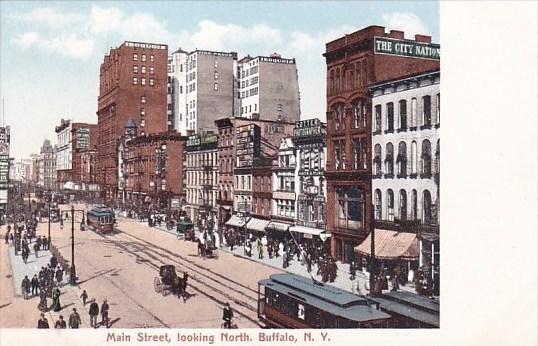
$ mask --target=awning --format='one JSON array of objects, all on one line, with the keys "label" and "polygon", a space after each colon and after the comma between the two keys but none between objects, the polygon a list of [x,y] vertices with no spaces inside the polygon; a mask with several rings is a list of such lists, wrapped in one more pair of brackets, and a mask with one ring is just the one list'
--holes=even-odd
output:
[{"label": "awning", "polygon": [[[417,236],[416,234],[412,233],[399,232],[381,229],[375,229],[375,257],[381,259],[406,259],[411,260],[418,259],[419,255],[419,248]],[[359,245],[355,247],[355,251],[371,257],[371,232],[364,241]]]},{"label": "awning", "polygon": [[322,229],[321,229],[303,226],[292,226],[291,228],[290,226],[290,231],[306,234],[315,235],[319,236],[322,233],[326,231]]},{"label": "awning", "polygon": [[269,223],[271,221],[256,218],[252,218],[248,221],[247,225],[247,229],[259,232],[265,232],[265,228]]},{"label": "awning", "polygon": [[292,225],[283,223],[280,222],[272,221],[266,226],[266,230],[285,232],[287,232],[289,227]]},{"label": "awning", "polygon": [[230,219],[226,222],[226,225],[230,226],[239,227],[243,227],[245,223],[243,219],[243,218],[240,217],[236,215],[232,215]]}]

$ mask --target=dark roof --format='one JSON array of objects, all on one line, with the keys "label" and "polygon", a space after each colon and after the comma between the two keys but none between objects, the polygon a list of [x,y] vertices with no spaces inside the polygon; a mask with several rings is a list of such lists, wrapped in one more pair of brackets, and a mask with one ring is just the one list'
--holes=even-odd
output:
[{"label": "dark roof", "polygon": [[440,309],[439,301],[432,299],[409,292],[401,291],[395,291],[393,292],[388,292],[383,295],[386,298],[391,300],[409,304],[422,309],[427,310],[434,313],[439,313]]},{"label": "dark roof", "polygon": [[[345,307],[341,307],[332,303],[305,292],[299,289],[295,289],[293,288],[273,280],[273,277],[278,276],[296,276],[292,274],[275,274],[277,275],[272,275],[270,279],[260,281],[259,284],[280,293],[294,298],[305,303],[305,304],[327,312],[333,315],[345,318],[352,321],[361,322],[390,318],[390,316],[386,313],[371,307],[370,305],[362,304],[362,300],[366,304],[366,300],[358,296],[354,296],[357,304]],[[310,284],[309,289],[322,288],[326,287],[320,287]],[[299,283],[299,287],[304,284]],[[352,294],[343,291],[350,295]]]},{"label": "dark roof", "polygon": [[386,311],[390,313],[395,313],[402,316],[436,327],[440,327],[439,318],[439,313],[433,313],[420,309],[408,304],[404,304],[399,302],[388,299],[382,298],[375,298],[376,301],[380,303],[381,310]]},{"label": "dark roof", "polygon": [[114,212],[111,208],[104,206],[97,206],[88,211],[88,213],[97,216],[110,216],[110,215],[114,216]]}]

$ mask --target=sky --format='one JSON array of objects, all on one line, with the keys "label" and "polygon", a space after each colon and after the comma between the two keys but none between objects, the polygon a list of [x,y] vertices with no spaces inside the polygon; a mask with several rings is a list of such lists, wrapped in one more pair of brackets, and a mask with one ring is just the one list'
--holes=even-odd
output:
[{"label": "sky", "polygon": [[246,1],[152,2],[136,1],[106,2],[0,1],[0,95],[4,102],[4,123],[11,126],[11,156],[20,159],[38,152],[45,138],[57,143],[54,127],[64,118],[80,122],[97,123],[96,113],[99,78],[99,67],[105,53],[112,47],[116,47],[126,40],[169,44],[169,52],[179,47],[188,51],[196,49],[227,51],[237,51],[240,58],[245,55],[267,55],[276,52],[283,56],[296,58],[301,99],[301,119],[317,117],[325,121],[325,62],[322,56],[327,42],[370,25],[381,25],[389,29],[404,30],[407,39],[418,33],[431,35],[433,42],[439,43],[439,5],[435,1],[397,2],[382,1],[308,2],[293,1],[263,2]]}]

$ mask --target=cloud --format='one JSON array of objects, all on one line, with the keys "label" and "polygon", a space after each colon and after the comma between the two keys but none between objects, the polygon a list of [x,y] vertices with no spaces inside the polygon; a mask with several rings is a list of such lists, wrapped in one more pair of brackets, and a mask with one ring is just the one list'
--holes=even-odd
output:
[{"label": "cloud", "polygon": [[427,26],[417,15],[409,13],[392,13],[388,14],[383,14],[382,18],[384,26],[389,30],[396,30],[405,31],[405,38],[414,38],[414,34],[429,34],[430,31],[428,30]]},{"label": "cloud", "polygon": [[19,37],[15,38],[15,43],[17,44],[24,49],[28,49],[33,46],[39,43],[40,39],[39,33],[31,31],[33,32],[27,32],[18,36]]},{"label": "cloud", "polygon": [[68,34],[52,37],[48,39],[43,37],[35,32],[27,32],[20,35],[14,40],[17,45],[24,49],[38,48],[48,52],[56,53],[63,56],[71,58],[84,59],[88,58],[93,52],[94,44],[95,44],[94,40],[80,37],[74,34]]},{"label": "cloud", "polygon": [[44,26],[49,28],[56,29],[63,28],[67,26],[79,23],[84,19],[83,15],[75,13],[63,13],[49,7],[45,7],[43,8],[38,8],[26,13],[17,13],[13,15],[13,18],[27,24],[40,26]]}]

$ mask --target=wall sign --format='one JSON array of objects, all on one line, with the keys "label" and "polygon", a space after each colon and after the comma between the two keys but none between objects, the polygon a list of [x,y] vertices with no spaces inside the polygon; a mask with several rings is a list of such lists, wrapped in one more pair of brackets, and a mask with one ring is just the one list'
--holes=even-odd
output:
[{"label": "wall sign", "polygon": [[423,43],[410,40],[402,40],[387,38],[376,37],[374,40],[374,53],[377,54],[394,55],[399,56],[419,58],[425,59],[440,60],[440,44]]}]

